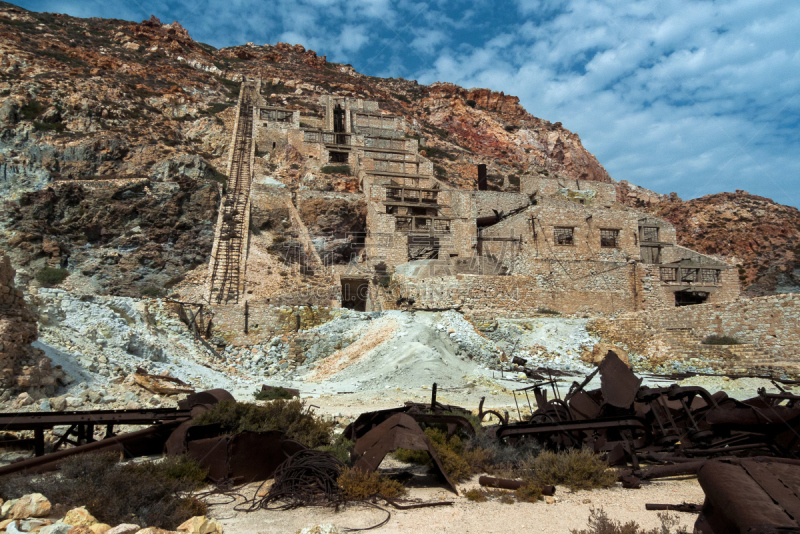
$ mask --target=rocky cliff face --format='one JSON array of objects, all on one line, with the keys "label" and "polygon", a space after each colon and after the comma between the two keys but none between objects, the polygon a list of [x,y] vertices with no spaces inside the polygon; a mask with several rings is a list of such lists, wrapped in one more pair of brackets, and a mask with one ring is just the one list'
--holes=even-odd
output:
[{"label": "rocky cliff face", "polygon": [[[0,1],[0,193],[3,211],[11,216],[0,219],[0,248],[7,251],[25,282],[44,266],[68,268],[70,274],[64,288],[128,296],[159,293],[207,262],[242,77],[261,78],[264,96],[271,104],[301,111],[305,125],[318,126],[324,115],[317,98],[325,93],[380,101],[382,109],[406,118],[408,137],[418,138],[439,179],[459,187],[476,187],[476,164],[487,164],[491,189],[515,191],[522,176],[540,175],[615,183],[596,159],[582,145],[578,135],[527,112],[516,97],[484,89],[467,89],[443,82],[427,86],[403,79],[380,79],[359,74],[349,65],[336,64],[300,45],[244,45],[219,50],[194,40],[179,23],[163,24],[154,17],[141,23],[30,12]],[[621,181],[616,184],[621,202],[663,214],[678,226],[681,243],[704,252],[718,253],[743,265],[745,279],[756,292],[796,287],[794,211],[754,198],[752,207],[723,208],[719,213],[739,213],[753,222],[728,223],[707,201],[683,202]],[[289,148],[268,160],[256,157],[257,172],[294,190],[354,192],[358,185],[352,177],[311,173],[297,153]],[[306,202],[298,207],[306,225],[356,232],[364,225],[361,206],[343,208],[337,203]],[[754,242],[748,232],[762,230],[756,211],[768,211],[770,243]],[[733,237],[720,224],[733,227]]]}]

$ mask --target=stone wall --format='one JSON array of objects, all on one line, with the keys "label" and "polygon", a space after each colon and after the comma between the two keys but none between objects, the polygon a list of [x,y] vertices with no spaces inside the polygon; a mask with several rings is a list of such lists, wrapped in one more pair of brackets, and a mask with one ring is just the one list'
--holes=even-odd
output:
[{"label": "stone wall", "polygon": [[577,193],[579,197],[583,197],[580,192],[588,193],[593,191],[594,194],[589,193],[586,197],[586,205],[594,203],[604,204],[616,202],[616,188],[614,184],[603,183],[594,181],[574,180],[569,180],[526,175],[522,177],[520,193],[528,196],[534,194],[539,198],[550,196],[559,195],[559,190],[563,191],[565,189]]},{"label": "stone wall", "polygon": [[757,345],[771,353],[776,358],[791,358],[800,363],[800,294],[783,294],[721,303],[712,303],[655,310],[645,310],[636,315],[649,327],[660,330],[677,329],[691,329],[696,337],[703,338],[712,335],[736,337],[740,342]]},{"label": "stone wall", "polygon": [[616,270],[597,275],[591,273],[600,265],[584,262],[558,263],[544,260],[535,276],[520,276],[462,275],[417,279],[395,274],[392,283],[394,296],[415,299],[415,308],[460,308],[462,312],[472,314],[492,313],[512,317],[523,317],[544,308],[566,314],[595,314],[612,315],[635,310],[637,299],[634,272],[635,266],[631,264],[618,265]]},{"label": "stone wall", "polygon": [[471,216],[480,218],[494,215],[494,210],[504,213],[508,213],[530,204],[530,198],[526,195],[518,193],[513,193],[489,191],[472,191],[471,194],[474,199],[475,213]]}]

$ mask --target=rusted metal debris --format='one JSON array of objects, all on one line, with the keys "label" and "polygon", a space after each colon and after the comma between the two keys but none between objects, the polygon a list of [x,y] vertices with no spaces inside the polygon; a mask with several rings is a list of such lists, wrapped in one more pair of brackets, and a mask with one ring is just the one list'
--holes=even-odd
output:
[{"label": "rusted metal debris", "polygon": [[430,441],[413,417],[404,413],[396,413],[385,420],[370,430],[356,441],[353,455],[355,459],[354,469],[368,472],[376,470],[385,456],[389,453],[399,448],[414,450],[422,450],[428,452],[438,473],[457,496],[458,493],[457,487],[446,472]]},{"label": "rusted metal debris", "polygon": [[687,513],[700,513],[702,509],[702,504],[686,503],[685,502],[681,504],[658,504],[648,503],[645,505],[645,509],[651,511],[675,511]]},{"label": "rusted metal debris", "polygon": [[173,377],[157,375],[151,375],[141,368],[137,368],[133,375],[134,383],[154,393],[165,395],[174,395],[186,393],[195,393],[195,389],[179,379]]},{"label": "rusted metal debris", "polygon": [[347,426],[344,431],[344,437],[352,441],[356,442],[371,430],[395,415],[403,413],[413,418],[417,423],[446,425],[447,431],[447,437],[448,441],[458,430],[475,437],[475,431],[470,422],[465,416],[472,415],[470,411],[458,406],[441,404],[436,399],[437,386],[434,382],[432,389],[431,403],[427,404],[423,403],[408,402],[402,407],[363,413],[352,423]]},{"label": "rusted metal debris", "polygon": [[279,431],[259,432],[247,432],[219,435],[219,425],[193,426],[187,434],[186,454],[208,470],[208,478],[215,482],[229,481],[238,484],[270,479],[280,464],[294,454],[307,448],[304,444],[287,439],[284,433]]},{"label": "rusted metal debris", "polygon": [[706,495],[702,510],[695,524],[696,532],[704,534],[727,534],[800,532],[800,461],[759,457],[757,458],[718,460],[708,462],[699,470],[698,479]]}]

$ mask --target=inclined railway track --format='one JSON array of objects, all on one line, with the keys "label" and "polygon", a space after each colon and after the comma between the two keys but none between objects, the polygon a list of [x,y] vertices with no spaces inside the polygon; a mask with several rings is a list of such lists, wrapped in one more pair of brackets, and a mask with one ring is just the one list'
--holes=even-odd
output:
[{"label": "inclined railway track", "polygon": [[[211,276],[211,284],[210,301],[220,304],[237,304],[239,300],[240,287],[242,275],[242,253],[248,237],[248,227],[245,218],[251,183],[251,173],[250,158],[253,139],[253,107],[249,92],[243,95],[240,106],[238,124],[233,143],[233,155],[227,185],[227,193],[221,207],[220,229]],[[246,90],[243,83],[242,91]]]}]

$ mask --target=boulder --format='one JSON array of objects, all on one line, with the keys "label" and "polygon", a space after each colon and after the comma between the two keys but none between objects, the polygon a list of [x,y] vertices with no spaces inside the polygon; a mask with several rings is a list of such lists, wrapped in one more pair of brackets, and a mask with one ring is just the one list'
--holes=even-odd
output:
[{"label": "boulder", "polygon": [[5,518],[16,503],[20,499],[12,499],[4,502],[0,508],[0,517]]},{"label": "boulder", "polygon": [[105,532],[105,534],[134,534],[142,529],[139,525],[131,524],[121,524]]},{"label": "boulder", "polygon": [[17,524],[19,529],[24,532],[40,532],[43,528],[47,526],[52,525],[53,521],[47,519],[35,518],[30,519],[19,520]]},{"label": "boulder", "polygon": [[67,534],[73,528],[72,526],[62,522],[58,522],[51,525],[45,527],[40,530],[38,534]]},{"label": "boulder", "polygon": [[105,534],[111,529],[110,525],[103,523],[97,523],[89,527],[93,534]]},{"label": "boulder", "polygon": [[326,524],[324,525],[316,525],[312,527],[307,527],[300,530],[295,534],[339,534],[337,527],[331,524]]},{"label": "boulder", "polygon": [[172,531],[161,529],[154,527],[147,527],[149,528],[142,529],[136,532],[136,534],[179,534],[175,531]]},{"label": "boulder", "polygon": [[49,515],[51,508],[51,504],[48,499],[39,493],[34,493],[26,495],[19,499],[9,512],[9,517],[13,519],[22,519],[34,517],[43,517]]},{"label": "boulder", "polygon": [[66,410],[67,405],[65,396],[61,396],[59,397],[54,397],[49,399],[50,406],[53,411],[60,412]]},{"label": "boulder", "polygon": [[78,525],[80,526],[75,526],[70,529],[67,533],[68,534],[93,534],[93,533],[90,527],[85,525]]},{"label": "boulder", "polygon": [[594,345],[591,351],[584,351],[581,355],[581,360],[588,364],[599,365],[608,354],[609,352],[613,352],[629,367],[631,367],[627,351],[615,345],[600,342]]},{"label": "boulder", "polygon": [[75,526],[84,526],[88,527],[99,522],[88,512],[84,506],[70,510],[65,516],[62,522]]},{"label": "boulder", "polygon": [[216,519],[211,519],[204,516],[195,516],[186,521],[178,527],[177,531],[193,534],[223,534],[223,528]]},{"label": "boulder", "polygon": [[9,98],[4,101],[2,106],[0,106],[0,123],[10,126],[17,123],[19,116],[19,109],[16,103],[13,99]]}]

